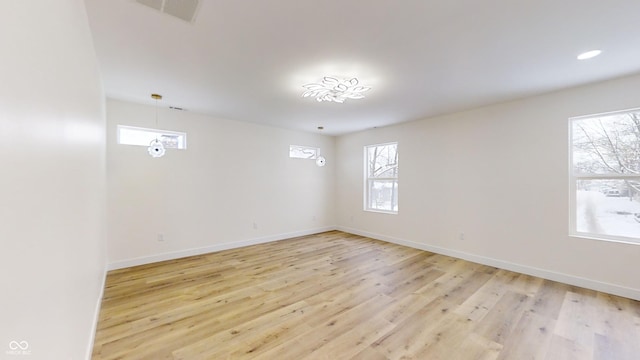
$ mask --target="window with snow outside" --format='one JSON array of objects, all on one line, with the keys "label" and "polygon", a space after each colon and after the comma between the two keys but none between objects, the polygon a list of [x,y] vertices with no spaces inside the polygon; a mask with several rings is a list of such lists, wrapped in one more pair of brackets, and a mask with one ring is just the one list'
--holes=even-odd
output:
[{"label": "window with snow outside", "polygon": [[365,183],[364,200],[365,198],[364,210],[397,214],[398,210],[398,143],[389,143],[365,146]]},{"label": "window with snow outside", "polygon": [[636,243],[640,244],[640,109],[580,117],[570,119],[570,177],[571,199],[570,234],[598,239]]}]

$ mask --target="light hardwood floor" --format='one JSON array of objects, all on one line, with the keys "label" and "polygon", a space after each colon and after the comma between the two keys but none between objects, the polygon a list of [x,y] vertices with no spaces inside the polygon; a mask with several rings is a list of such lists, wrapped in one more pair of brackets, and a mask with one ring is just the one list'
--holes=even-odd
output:
[{"label": "light hardwood floor", "polygon": [[410,248],[334,231],[326,233],[114,271],[108,274],[93,353],[93,359],[315,359],[517,359],[595,359],[640,360],[640,302]]}]

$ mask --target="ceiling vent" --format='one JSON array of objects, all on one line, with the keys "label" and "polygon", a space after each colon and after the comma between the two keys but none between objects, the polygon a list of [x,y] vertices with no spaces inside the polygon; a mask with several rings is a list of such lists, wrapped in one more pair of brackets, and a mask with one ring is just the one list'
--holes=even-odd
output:
[{"label": "ceiling vent", "polygon": [[198,11],[200,6],[200,0],[134,0],[139,3],[157,10],[161,12],[181,19],[190,23],[194,23]]}]

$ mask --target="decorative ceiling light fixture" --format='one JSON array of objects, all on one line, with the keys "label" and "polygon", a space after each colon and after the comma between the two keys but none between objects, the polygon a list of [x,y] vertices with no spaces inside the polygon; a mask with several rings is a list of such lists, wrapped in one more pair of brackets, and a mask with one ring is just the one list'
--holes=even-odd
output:
[{"label": "decorative ceiling light fixture", "polygon": [[[150,142],[150,144],[148,148],[148,152],[153,158],[157,158],[161,157],[165,155],[166,150],[162,142],[158,140],[157,135],[156,138]],[[158,100],[162,100],[162,96],[158,94],[151,94],[151,97],[156,101],[155,108],[155,126],[157,130],[158,124]]]},{"label": "decorative ceiling light fixture", "polygon": [[578,60],[585,60],[593,58],[601,54],[603,52],[600,50],[592,50],[579,54],[577,57]]},{"label": "decorative ceiling light fixture", "polygon": [[358,85],[359,83],[358,78],[353,78],[346,80],[340,80],[336,78],[327,76],[319,83],[314,83],[303,85],[304,88],[308,90],[302,94],[302,97],[315,97],[318,102],[326,101],[342,103],[347,99],[361,99],[365,97],[363,93],[371,89],[371,87]]}]

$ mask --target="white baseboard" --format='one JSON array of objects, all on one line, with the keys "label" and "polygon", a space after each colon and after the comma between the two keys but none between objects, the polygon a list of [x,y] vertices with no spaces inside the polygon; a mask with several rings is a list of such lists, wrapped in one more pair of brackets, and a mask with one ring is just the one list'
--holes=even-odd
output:
[{"label": "white baseboard", "polygon": [[107,265],[107,270],[113,270],[163,261],[204,254],[248,246],[276,241],[280,240],[309,235],[335,230],[336,226],[328,226],[319,228],[280,234],[263,237],[225,243],[208,246],[152,255],[113,262]]},{"label": "white baseboard", "polygon": [[640,301],[640,289],[635,289],[608,283],[601,282],[589,279],[532,267],[492,258],[426,244],[368,232],[342,226],[337,226],[336,230],[371,238],[444,255],[462,259],[473,262],[542,278],[567,284],[603,292],[628,298]]},{"label": "white baseboard", "polygon": [[102,280],[100,290],[95,309],[93,320],[92,329],[85,358],[88,360],[92,359],[92,354],[95,340],[95,336],[97,329],[101,307],[101,303],[103,298],[106,282],[107,270],[106,267],[103,272]]},{"label": "white baseboard", "polygon": [[[257,238],[213,245],[205,247],[190,249],[135,258],[115,262],[107,264],[107,270],[111,270],[198,255],[259,244],[287,239],[300,236],[310,235],[333,230],[337,230],[418,249],[458,258],[473,262],[559,282],[625,297],[640,301],[640,290],[571,275],[523,265],[455,250],[369,232],[357,229],[341,226],[329,226],[320,228],[280,234]],[[96,311],[99,311],[99,303]],[[97,312],[96,314],[96,326],[97,324]]]}]

